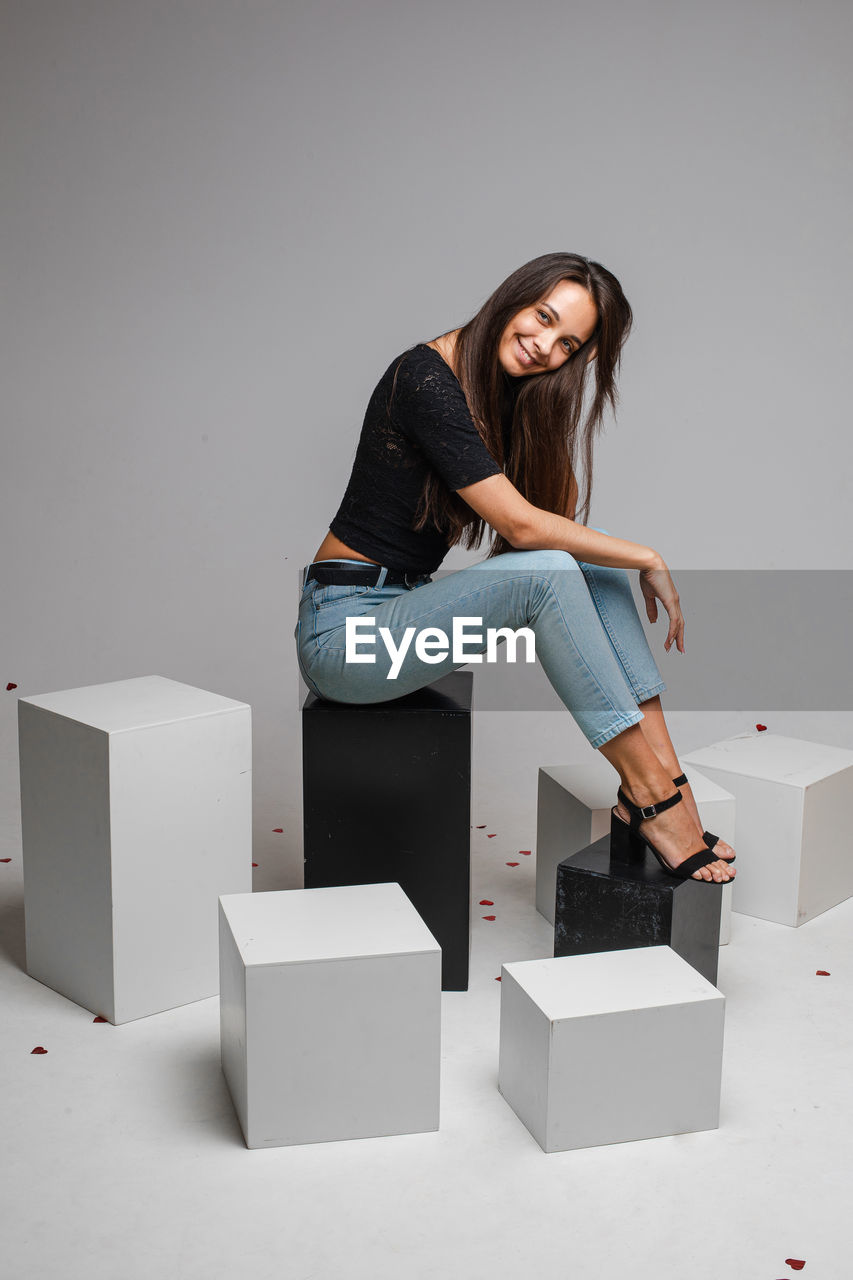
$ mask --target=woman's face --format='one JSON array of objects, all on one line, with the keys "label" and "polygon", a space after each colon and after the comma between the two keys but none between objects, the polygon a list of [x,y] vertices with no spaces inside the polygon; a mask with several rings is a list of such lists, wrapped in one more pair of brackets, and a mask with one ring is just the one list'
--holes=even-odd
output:
[{"label": "woman's face", "polygon": [[499,341],[498,352],[499,363],[507,374],[517,377],[550,372],[560,367],[592,335],[598,321],[597,309],[590,295],[582,285],[570,280],[560,280],[545,297],[516,314],[507,325]]}]

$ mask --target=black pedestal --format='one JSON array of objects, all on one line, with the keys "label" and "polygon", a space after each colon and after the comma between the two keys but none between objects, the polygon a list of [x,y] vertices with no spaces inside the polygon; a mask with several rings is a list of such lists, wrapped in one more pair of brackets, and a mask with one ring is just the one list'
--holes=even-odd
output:
[{"label": "black pedestal", "polygon": [[302,714],[305,888],[398,881],[442,948],[442,987],[446,990],[468,990],[470,879],[470,788],[472,672],[453,672],[423,690],[392,701],[366,705],[334,703],[308,696]]},{"label": "black pedestal", "polygon": [[667,944],[716,986],[722,885],[680,879],[667,875],[648,851],[641,860],[625,863],[611,860],[609,835],[559,863],[557,870],[554,956],[562,956]]}]

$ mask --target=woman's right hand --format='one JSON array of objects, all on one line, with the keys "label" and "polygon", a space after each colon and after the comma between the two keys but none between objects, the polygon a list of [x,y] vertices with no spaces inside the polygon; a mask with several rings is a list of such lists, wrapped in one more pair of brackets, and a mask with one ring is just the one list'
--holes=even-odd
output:
[{"label": "woman's right hand", "polygon": [[669,628],[664,647],[667,653],[674,641],[679,652],[684,652],[684,634],[685,622],[680,605],[679,595],[669,570],[661,559],[658,567],[640,570],[640,587],[646,603],[646,610],[650,623],[656,623],[658,616],[657,602],[659,599],[669,617]]}]

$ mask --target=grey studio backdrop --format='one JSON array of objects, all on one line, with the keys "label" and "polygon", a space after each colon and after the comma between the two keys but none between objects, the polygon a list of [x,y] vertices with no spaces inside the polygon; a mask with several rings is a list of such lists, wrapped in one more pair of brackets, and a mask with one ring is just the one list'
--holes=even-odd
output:
[{"label": "grey studio backdrop", "polygon": [[[726,0],[722,3],[530,0],[302,4],[253,0],[5,0],[0,11],[2,158],[2,363],[0,737],[3,797],[16,793],[16,697],[156,672],[253,705],[256,854],[277,869],[263,887],[301,884],[300,741],[293,631],[298,568],[311,558],[341,498],[368,394],[395,354],[464,321],[509,271],[534,255],[563,247],[600,259],[620,276],[637,319],[624,357],[621,413],[598,446],[592,523],[657,548],[677,573],[785,573],[784,593],[800,630],[776,652],[747,595],[715,595],[711,622],[741,629],[744,671],[774,652],[783,688],[814,658],[805,618],[845,639],[851,623],[849,520],[853,451],[849,427],[851,7],[844,1]],[[663,626],[651,631],[665,679],[700,662],[704,632],[698,605],[688,617],[688,655],[662,655]],[[824,708],[851,706],[843,644],[823,664]],[[827,594],[803,588],[811,570]],[[727,688],[717,705],[742,706]],[[473,557],[454,551],[446,568]]]}]

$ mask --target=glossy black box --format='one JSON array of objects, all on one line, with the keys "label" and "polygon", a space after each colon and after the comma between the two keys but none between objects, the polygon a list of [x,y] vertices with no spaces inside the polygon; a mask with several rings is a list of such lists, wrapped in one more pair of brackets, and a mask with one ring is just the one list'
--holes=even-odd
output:
[{"label": "glossy black box", "polygon": [[716,986],[722,886],[690,879],[680,880],[665,873],[650,853],[635,861],[623,862],[611,859],[609,834],[559,863],[557,870],[554,955],[563,956],[667,944]]},{"label": "glossy black box", "polygon": [[399,883],[442,948],[442,989],[467,991],[469,959],[471,727],[472,672],[452,672],[425,689],[392,701],[363,705],[332,703],[309,695],[302,708],[305,888],[390,881]]}]

